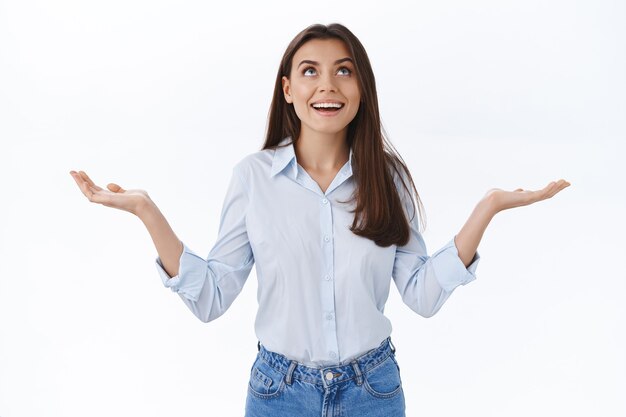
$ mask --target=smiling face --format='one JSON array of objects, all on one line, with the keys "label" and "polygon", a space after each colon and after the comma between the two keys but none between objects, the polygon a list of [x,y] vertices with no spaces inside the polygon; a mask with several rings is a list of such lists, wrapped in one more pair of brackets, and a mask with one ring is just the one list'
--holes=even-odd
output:
[{"label": "smiling face", "polygon": [[[358,112],[360,101],[359,87],[352,58],[347,47],[343,41],[338,39],[313,39],[303,44],[296,52],[293,58],[290,77],[282,77],[283,92],[286,101],[293,104],[296,113],[301,122],[301,135],[315,132],[325,134],[346,134],[348,125]],[[315,107],[325,107],[319,110]]]}]

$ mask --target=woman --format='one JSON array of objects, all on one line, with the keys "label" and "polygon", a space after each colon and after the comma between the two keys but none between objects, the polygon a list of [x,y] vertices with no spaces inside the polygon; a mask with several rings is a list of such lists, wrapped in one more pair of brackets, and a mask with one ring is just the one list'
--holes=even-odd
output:
[{"label": "woman", "polygon": [[255,323],[259,351],[251,369],[245,416],[405,416],[405,402],[398,364],[390,338],[391,324],[383,313],[392,277],[405,303],[418,314],[428,318],[437,312],[456,287],[474,280],[479,256],[476,249],[490,220],[499,211],[548,199],[570,184],[561,179],[537,191],[492,189],[481,199],[460,232],[429,258],[417,223],[421,202],[407,166],[382,134],[374,76],[366,53],[360,41],[344,25],[311,25],[296,36],[286,50],[279,67],[264,147],[236,163],[223,206],[217,241],[206,260],[194,254],[177,236],[144,190],[125,190],[116,184],[109,184],[106,191],[94,184],[84,172],[70,172],[89,201],[132,212],[144,222],[159,253],[155,263],[165,286],[176,292],[197,318],[207,323],[224,314],[239,293],[256,262],[259,307]]}]

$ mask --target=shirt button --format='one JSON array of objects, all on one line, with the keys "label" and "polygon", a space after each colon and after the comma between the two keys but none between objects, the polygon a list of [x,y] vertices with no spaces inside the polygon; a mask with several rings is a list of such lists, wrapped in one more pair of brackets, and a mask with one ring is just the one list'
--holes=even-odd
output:
[{"label": "shirt button", "polygon": [[329,281],[331,279],[330,275],[327,275],[323,278],[325,278],[325,280]]},{"label": "shirt button", "polygon": [[329,353],[330,357],[334,359],[334,357],[335,359],[337,355],[334,351],[330,351]]},{"label": "shirt button", "polygon": [[328,201],[325,197],[322,201],[323,204],[327,204],[328,202]]},{"label": "shirt button", "polygon": [[326,316],[327,321],[328,320],[332,320],[333,319],[333,315],[332,313],[328,313]]},{"label": "shirt button", "polygon": [[329,236],[324,236],[324,241],[328,242],[330,240]]},{"label": "shirt button", "polygon": [[332,380],[333,378],[333,373],[330,371],[325,374],[325,378],[328,380]]}]

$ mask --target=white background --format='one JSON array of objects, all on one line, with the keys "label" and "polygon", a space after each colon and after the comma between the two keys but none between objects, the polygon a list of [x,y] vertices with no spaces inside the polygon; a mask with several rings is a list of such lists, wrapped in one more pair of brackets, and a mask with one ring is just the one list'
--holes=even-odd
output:
[{"label": "white background", "polygon": [[278,63],[289,41],[309,24],[339,22],[351,29],[366,47],[375,72],[384,127],[411,169],[426,209],[428,226],[424,236],[431,254],[457,233],[480,198],[490,187],[538,189],[562,177],[573,184],[551,200],[497,214],[482,238],[476,282],[458,288],[436,316],[425,320],[403,304],[393,283],[385,312],[391,320],[409,416],[624,416],[626,412],[626,327],[624,245],[626,200],[623,187],[626,128],[626,7],[623,1],[508,1],[369,2],[203,2],[116,0],[108,2],[0,0],[0,417],[82,416],[242,416],[250,368],[258,351],[253,326],[257,306],[255,269],[239,297],[223,317],[206,325],[197,320],[177,296],[162,285],[154,265],[156,251],[142,223],[128,213],[87,202],[68,172],[83,169],[101,186],[109,182],[147,190],[185,243],[205,257],[215,241],[222,202],[233,164],[261,147]]}]

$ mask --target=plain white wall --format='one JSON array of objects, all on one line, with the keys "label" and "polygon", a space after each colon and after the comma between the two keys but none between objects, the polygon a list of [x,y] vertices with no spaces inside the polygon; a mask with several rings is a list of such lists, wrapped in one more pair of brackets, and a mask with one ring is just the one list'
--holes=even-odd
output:
[{"label": "plain white wall", "polygon": [[126,188],[146,188],[184,242],[205,257],[215,241],[221,206],[232,165],[261,146],[278,63],[289,41],[309,24],[339,22],[348,26],[365,45],[375,72],[384,127],[412,171],[427,211],[428,227],[424,236],[431,254],[458,232],[478,200],[490,187],[538,189],[562,177],[573,184],[553,199],[497,214],[478,248],[482,258],[474,283],[458,288],[436,316],[424,320],[403,304],[393,283],[385,312],[391,320],[409,416],[625,415],[626,364],[624,242],[626,201],[623,190],[626,129],[626,56],[625,3],[616,1],[455,1],[398,3],[348,0],[343,2],[231,2],[114,0],[107,2],[0,0],[0,417],[83,416],[243,416],[249,370],[257,352],[253,325],[257,306],[255,270],[238,298],[222,318],[207,324],[199,322],[176,295],[162,286],[154,265],[156,252],[141,222],[130,214],[87,202],[67,172],[82,168],[100,185],[116,181]]}]

